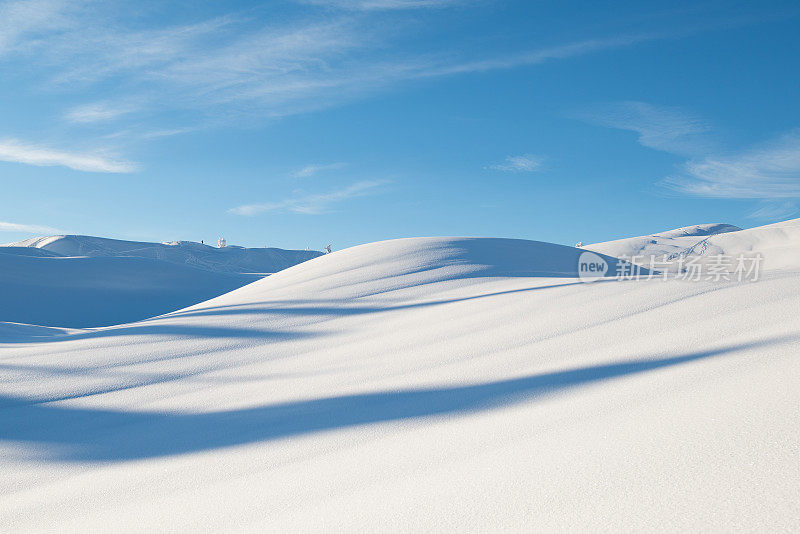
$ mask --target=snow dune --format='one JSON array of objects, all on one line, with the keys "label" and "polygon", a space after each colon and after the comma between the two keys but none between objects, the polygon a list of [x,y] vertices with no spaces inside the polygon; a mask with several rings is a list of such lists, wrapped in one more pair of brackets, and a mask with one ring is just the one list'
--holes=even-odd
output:
[{"label": "snow dune", "polygon": [[700,264],[713,261],[714,257],[720,255],[735,258],[742,255],[760,254],[763,258],[763,267],[767,270],[787,269],[800,271],[800,253],[797,248],[800,241],[800,218],[779,223],[743,230],[731,225],[715,224],[688,227],[652,235],[586,245],[585,249],[615,257],[628,259],[638,257],[635,262],[644,266],[649,265],[650,257],[659,260],[665,256],[673,259],[682,254],[689,259],[696,258]]},{"label": "snow dune", "polygon": [[321,255],[319,251],[288,250],[273,248],[247,248],[236,246],[218,248],[203,244],[189,241],[177,241],[162,243],[138,242],[79,235],[58,235],[30,239],[5,246],[8,247],[33,249],[62,256],[117,257],[131,257],[153,259],[190,266],[215,272],[236,273],[257,273],[266,274],[276,272]]},{"label": "snow dune", "polygon": [[[210,300],[160,317],[130,324],[79,331],[56,331],[16,325],[0,351],[0,530],[201,530],[495,531],[500,530],[798,530],[800,403],[799,319],[800,279],[792,264],[773,262],[756,283],[604,279],[588,285],[575,278],[580,249],[524,240],[448,238],[421,238],[372,243],[316,258]],[[800,245],[792,225],[754,237],[737,231],[725,235],[727,250],[765,245],[775,258]]]},{"label": "snow dune", "polygon": [[666,255],[673,256],[685,253],[695,245],[705,241],[711,236],[729,232],[737,232],[742,229],[732,225],[717,223],[711,223],[680,228],[651,235],[627,238],[597,244],[585,245],[583,248],[597,252],[605,253],[617,257],[644,257],[648,259],[652,256],[658,257]]},{"label": "snow dune", "polygon": [[152,259],[116,257],[38,257],[23,255],[5,254],[0,251],[0,282],[4,290],[0,293],[0,321],[77,328],[112,325],[144,319],[181,308],[225,293],[261,278],[257,275],[216,273]]},{"label": "snow dune", "polygon": [[114,325],[148,318],[198,303],[260,279],[264,275],[248,273],[271,273],[320,255],[314,251],[295,251],[276,249],[248,249],[237,247],[218,249],[197,243],[185,242],[165,244],[123,241],[85,236],[52,236],[32,239],[0,248],[0,321],[51,326],[80,328]]}]

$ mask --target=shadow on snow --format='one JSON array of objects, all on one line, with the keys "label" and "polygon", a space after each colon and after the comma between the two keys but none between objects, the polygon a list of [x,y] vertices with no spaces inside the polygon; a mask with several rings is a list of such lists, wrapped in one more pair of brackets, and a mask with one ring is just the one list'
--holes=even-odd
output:
[{"label": "shadow on snow", "polygon": [[[288,315],[329,317],[377,313],[420,308],[477,300],[485,298],[577,285],[581,285],[582,281],[508,290],[465,297],[390,306],[380,306],[368,305],[354,306],[345,304],[353,300],[309,300],[261,302],[237,305],[207,307],[173,312],[157,319],[171,319],[187,317],[245,315]],[[201,326],[143,321],[143,322],[75,333],[64,333],[60,328],[32,327],[44,330],[43,334],[0,335],[0,343],[17,344],[58,342],[85,339],[141,335],[212,338],[254,338],[280,340],[302,337],[307,334],[296,332],[267,330],[252,328]]]},{"label": "shadow on snow", "polygon": [[59,461],[123,461],[183,454],[365,425],[430,417],[446,417],[528,401],[542,395],[555,393],[579,386],[687,363],[759,346],[786,341],[788,337],[735,346],[659,359],[644,359],[578,368],[474,385],[390,391],[323,398],[244,409],[202,413],[132,412],[62,406],[51,403],[25,403],[24,398],[0,397],[0,431],[0,441],[33,444],[47,459]]}]

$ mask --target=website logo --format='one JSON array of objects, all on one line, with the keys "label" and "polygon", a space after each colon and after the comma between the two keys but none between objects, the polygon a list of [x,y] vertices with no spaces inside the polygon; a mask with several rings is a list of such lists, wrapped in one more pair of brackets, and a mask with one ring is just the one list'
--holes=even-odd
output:
[{"label": "website logo", "polygon": [[581,252],[578,262],[578,277],[584,282],[592,282],[605,276],[609,269],[608,263],[599,255],[589,251]]}]

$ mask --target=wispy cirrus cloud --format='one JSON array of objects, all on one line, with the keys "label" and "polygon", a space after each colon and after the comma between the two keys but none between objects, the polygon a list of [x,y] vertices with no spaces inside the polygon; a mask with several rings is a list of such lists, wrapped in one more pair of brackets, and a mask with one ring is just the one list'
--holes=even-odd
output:
[{"label": "wispy cirrus cloud", "polygon": [[111,158],[102,154],[70,152],[39,145],[24,143],[18,140],[17,139],[0,139],[0,161],[28,164],[36,166],[62,166],[81,171],[104,173],[128,173],[136,171],[138,167],[135,163]]},{"label": "wispy cirrus cloud", "polygon": [[[177,62],[202,55],[216,48],[216,40],[224,39],[238,28],[242,20],[232,16],[222,16],[191,24],[175,24],[159,28],[145,29],[129,28],[121,17],[126,12],[111,10],[107,13],[87,9],[85,4],[75,2],[65,18],[68,22],[53,31],[42,30],[38,38],[30,40],[25,47],[20,47],[19,53],[35,59],[38,64],[49,69],[51,73],[50,83],[79,86],[100,82],[116,76],[120,81],[153,82],[159,78],[163,69]],[[99,11],[105,6],[97,5]]]},{"label": "wispy cirrus cloud", "polygon": [[603,51],[623,48],[650,41],[675,37],[675,33],[640,33],[610,37],[580,40],[552,46],[547,46],[520,52],[476,60],[449,61],[438,65],[425,75],[434,76],[440,76],[511,69],[521,67],[537,65],[552,61],[569,59]]},{"label": "wispy cirrus cloud", "polygon": [[131,25],[123,7],[58,0],[36,0],[37,10],[18,9],[24,31],[8,29],[6,52],[22,58],[52,85],[71,90],[113,79],[114,97],[66,112],[67,120],[81,122],[108,120],[129,111],[124,102],[132,100],[143,103],[136,111],[147,114],[147,108],[192,110],[236,120],[242,116],[284,116],[332,106],[406,81],[534,65],[632,45],[646,41],[674,37],[669,33],[640,34],[578,41],[477,59],[449,49],[411,54],[392,48],[392,39],[402,34],[374,23],[370,15],[348,13],[348,9],[366,11],[385,9],[429,8],[466,3],[462,0],[309,0],[325,6],[345,8],[342,12],[326,16],[311,15],[279,22],[259,22],[245,14],[231,13],[186,24],[169,24],[146,29]]},{"label": "wispy cirrus cloud", "polygon": [[310,164],[296,170],[291,173],[292,178],[301,178],[310,177],[318,173],[326,171],[340,169],[346,166],[346,163],[342,162],[336,162],[338,163],[322,164]]},{"label": "wispy cirrus cloud", "polygon": [[0,232],[14,232],[21,233],[44,234],[64,234],[64,231],[48,226],[28,224],[14,223],[12,222],[0,221]]},{"label": "wispy cirrus cloud", "polygon": [[459,3],[463,4],[465,0],[296,0],[301,3],[341,9],[369,11],[374,10],[391,10],[410,9],[433,8],[439,8],[451,6]]},{"label": "wispy cirrus cloud", "polygon": [[757,208],[750,212],[747,217],[758,220],[777,221],[786,220],[797,214],[800,210],[795,203],[786,201],[782,202],[766,201],[759,204]]},{"label": "wispy cirrus cloud", "polygon": [[694,196],[710,198],[764,199],[768,200],[800,198],[800,132],[792,132],[762,146],[751,148],[739,153],[725,156],[710,156],[697,160],[688,161],[683,166],[681,172],[669,177],[664,183],[674,190]]},{"label": "wispy cirrus cloud", "polygon": [[352,198],[361,197],[377,193],[380,187],[389,182],[385,180],[367,180],[354,183],[344,188],[319,194],[302,194],[279,201],[244,205],[229,209],[229,213],[245,216],[251,216],[267,212],[285,211],[303,214],[318,214],[328,212],[332,205]]},{"label": "wispy cirrus cloud", "polygon": [[27,48],[43,34],[61,31],[70,25],[67,15],[69,4],[63,0],[18,0],[0,3],[0,57],[6,54],[17,52]]},{"label": "wispy cirrus cloud", "polygon": [[506,172],[533,172],[541,170],[544,162],[545,157],[529,154],[523,154],[525,155],[513,156],[509,156],[501,163],[491,165],[487,168],[494,170]]},{"label": "wispy cirrus cloud", "polygon": [[577,113],[576,117],[600,125],[617,129],[632,131],[638,133],[638,141],[641,145],[658,150],[681,155],[707,154],[712,148],[713,144],[710,138],[711,126],[705,121],[676,107],[659,107],[648,103],[636,101],[625,101],[605,104]]},{"label": "wispy cirrus cloud", "polygon": [[[473,0],[306,0],[332,9],[307,9],[299,16],[283,13],[277,18],[268,4],[236,12],[217,11],[217,15],[204,18],[192,15],[177,16],[158,2],[147,2],[140,9],[124,3],[82,2],[67,0],[0,1],[0,62],[24,64],[27,79],[49,90],[81,95],[91,92],[96,101],[61,112],[66,124],[92,124],[82,135],[92,132],[104,139],[114,136],[117,146],[143,142],[160,136],[151,132],[179,133],[234,124],[252,123],[329,108],[408,83],[460,75],[526,67],[634,46],[644,42],[677,38],[720,25],[712,20],[703,26],[585,39],[506,53],[480,54],[471,46],[434,44],[429,50],[403,46],[407,28],[422,29],[415,10],[481,4]],[[133,164],[102,157],[93,164],[60,157],[73,168],[107,169],[97,172],[129,172]],[[653,132],[640,131],[641,142],[666,147]],[[96,134],[107,123],[117,131]],[[392,25],[386,24],[384,11],[391,11]]]},{"label": "wispy cirrus cloud", "polygon": [[104,101],[92,103],[74,107],[68,110],[65,114],[65,119],[71,122],[78,123],[95,123],[113,120],[128,114],[136,110],[136,106],[129,104]]},{"label": "wispy cirrus cloud", "polygon": [[776,220],[789,217],[797,212],[796,204],[790,199],[800,199],[800,131],[791,132],[767,143],[737,151],[722,151],[714,141],[712,128],[707,122],[678,108],[659,107],[643,102],[617,102],[596,107],[595,109],[578,114],[580,118],[609,127],[633,131],[639,134],[638,141],[643,146],[689,158],[681,164],[678,171],[659,182],[660,186],[685,195],[704,198],[759,200],[758,206],[749,213],[748,217],[765,220]]}]

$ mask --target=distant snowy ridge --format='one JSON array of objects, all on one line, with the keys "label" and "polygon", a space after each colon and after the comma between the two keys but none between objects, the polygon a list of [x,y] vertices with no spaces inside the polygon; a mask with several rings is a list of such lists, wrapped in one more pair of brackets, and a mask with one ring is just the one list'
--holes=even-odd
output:
[{"label": "distant snowy ridge", "polygon": [[[178,263],[162,256],[171,251],[183,252],[197,250],[209,256],[219,251],[222,260],[230,252],[226,249],[215,249],[196,243],[162,245],[70,236],[29,240],[26,246],[0,248],[0,285],[5,289],[0,295],[0,321],[55,327],[83,328],[107,326],[142,320],[184,308],[227,293],[260,279],[261,275],[197,268],[194,262]],[[361,245],[307,262],[287,270],[288,276],[310,277],[310,283],[322,283],[326,289],[340,282],[348,287],[359,286],[359,273],[370,272],[377,257],[388,266],[384,276],[373,282],[374,286],[360,286],[362,294],[442,281],[477,277],[576,277],[580,249],[550,243],[513,239],[475,238],[410,238]],[[30,329],[7,325],[0,329],[0,340],[5,332],[15,339]],[[610,277],[616,272],[617,258],[606,257]],[[244,261],[232,262],[225,267],[252,265]],[[158,258],[134,256],[158,252]],[[338,267],[333,273],[327,270],[332,263]],[[37,329],[34,336],[48,335]],[[260,249],[230,249],[252,252]],[[150,245],[136,249],[134,245]]]},{"label": "distant snowy ridge", "polygon": [[800,218],[779,223],[743,230],[731,225],[721,224],[711,224],[691,226],[656,234],[586,245],[585,249],[619,258],[629,259],[633,258],[634,263],[646,266],[650,261],[673,260],[681,256],[703,263],[714,261],[717,256],[735,258],[741,255],[749,256],[760,255],[762,259],[762,269],[767,270],[800,270]]},{"label": "distant snowy ridge", "polygon": [[[273,291],[287,289],[287,298],[297,291],[327,298],[358,298],[413,288],[423,293],[428,285],[437,283],[462,284],[475,279],[532,278],[562,278],[577,284],[579,259],[583,251],[573,247],[538,241],[502,238],[450,237],[422,237],[389,240],[360,245],[324,256],[283,271],[241,289],[197,305],[207,307],[219,302],[241,304],[252,299],[254,303],[263,301],[262,289]],[[600,255],[609,266],[606,277],[614,277],[620,262],[617,258]]]},{"label": "distant snowy ridge", "polygon": [[719,223],[713,223],[688,226],[644,236],[633,237],[587,245],[583,248],[617,257],[629,257],[641,256],[648,257],[653,256],[676,255],[684,252],[699,242],[719,233],[736,232],[741,231],[741,228],[731,225]]},{"label": "distant snowy ridge", "polygon": [[159,243],[128,241],[81,235],[57,235],[29,239],[0,247],[27,248],[43,250],[63,256],[74,257],[80,256],[99,257],[134,257],[161,260],[173,263],[189,265],[198,268],[216,272],[237,273],[273,273],[321,255],[323,252],[304,250],[287,250],[276,248],[247,248],[236,246],[230,246],[219,248],[191,241],[178,241]]},{"label": "distant snowy ridge", "polygon": [[708,236],[731,232],[741,231],[741,228],[733,225],[720,223],[712,223],[708,224],[702,224],[683,227],[655,234],[654,235],[659,237],[666,238],[701,236]]},{"label": "distant snowy ridge", "polygon": [[259,279],[260,275],[215,272],[153,259],[130,257],[51,257],[0,253],[0,321],[60,327],[91,327],[112,325],[141,320],[188,306],[225,293]]},{"label": "distant snowy ridge", "polygon": [[15,324],[20,323],[56,327],[84,328],[114,325],[150,318],[207,300],[262,278],[264,274],[276,272],[321,255],[315,251],[285,250],[272,248],[252,249],[231,246],[220,249],[193,242],[151,243],[116,240],[89,236],[67,235],[34,238],[0,247],[0,321],[13,325],[0,325],[0,338],[4,332],[16,337],[23,331],[32,331]]}]

